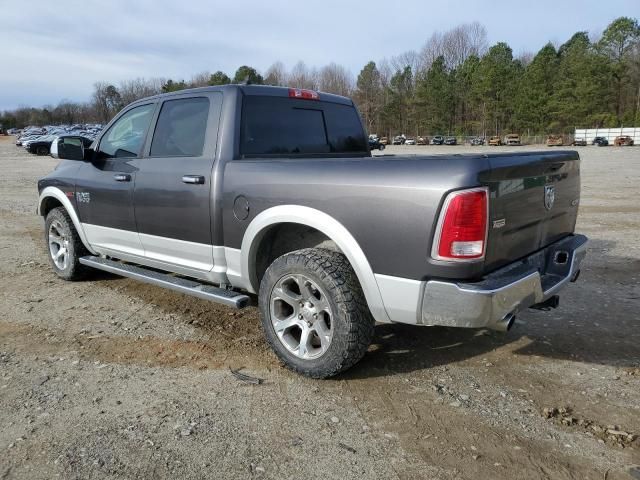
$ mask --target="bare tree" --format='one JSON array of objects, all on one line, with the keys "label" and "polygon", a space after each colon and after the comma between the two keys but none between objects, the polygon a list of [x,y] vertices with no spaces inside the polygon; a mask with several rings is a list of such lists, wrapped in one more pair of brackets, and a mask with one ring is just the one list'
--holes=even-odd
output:
[{"label": "bare tree", "polygon": [[350,96],[353,89],[353,80],[351,74],[342,66],[335,63],[332,63],[320,69],[318,81],[319,90],[344,96]]},{"label": "bare tree", "polygon": [[391,78],[393,75],[394,71],[388,59],[385,58],[378,63],[377,67],[379,72],[381,85],[384,87],[388,86]]},{"label": "bare tree", "polygon": [[156,78],[149,79],[137,78],[138,79],[122,81],[119,86],[118,90],[123,105],[126,105],[136,100],[157,94],[161,92],[162,85],[165,83],[164,79]]},{"label": "bare tree", "polygon": [[57,106],[52,110],[55,120],[60,123],[72,124],[81,121],[81,106],[78,104],[66,99],[61,100]]},{"label": "bare tree", "polygon": [[317,89],[318,83],[317,79],[318,75],[316,69],[309,69],[303,61],[299,61],[293,68],[290,73],[288,81],[288,85],[296,88]]},{"label": "bare tree", "polygon": [[392,57],[390,61],[390,65],[393,72],[402,71],[408,66],[414,74],[414,79],[416,72],[422,71],[423,67],[422,57],[419,53],[414,50],[409,50],[399,55]]},{"label": "bare tree", "polygon": [[276,61],[266,70],[264,83],[268,85],[281,86],[286,86],[288,81],[288,74],[285,65],[280,61]]},{"label": "bare tree", "polygon": [[204,71],[197,74],[193,75],[189,83],[189,87],[201,87],[208,86],[211,75],[209,71]]},{"label": "bare tree", "polygon": [[523,50],[517,55],[517,59],[522,65],[526,67],[528,65],[529,65],[535,56],[534,52],[529,51],[525,51]]},{"label": "bare tree", "polygon": [[474,55],[480,57],[486,53],[488,47],[487,34],[485,27],[478,22],[474,22],[469,24],[462,24],[454,28],[443,33],[439,32],[435,32],[427,41],[420,52],[421,68],[426,69],[430,68],[431,64],[440,56],[444,57],[447,68],[456,68],[463,63],[469,56]]}]

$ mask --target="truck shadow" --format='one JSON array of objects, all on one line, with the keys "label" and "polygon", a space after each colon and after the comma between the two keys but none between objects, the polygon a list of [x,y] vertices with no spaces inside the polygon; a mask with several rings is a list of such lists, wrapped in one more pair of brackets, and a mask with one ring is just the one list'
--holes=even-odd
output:
[{"label": "truck shadow", "polygon": [[[522,313],[511,331],[506,333],[478,330],[438,327],[421,327],[398,324],[378,326],[371,347],[360,363],[338,378],[371,378],[430,369],[435,367],[473,360],[484,365],[483,358],[499,352],[500,361],[509,362],[539,357],[624,367],[640,366],[640,284],[640,259],[616,256],[609,254],[616,245],[610,242],[591,242],[579,282],[569,285],[562,293],[559,309],[546,312],[529,310]],[[253,358],[256,366],[265,361],[266,343],[261,329],[258,309],[252,308],[237,312],[209,302],[107,274],[98,273],[100,280],[120,279],[114,284],[128,295],[156,305],[167,314],[174,315],[190,324],[196,320],[199,329],[209,337],[209,343],[218,351],[224,351],[229,359],[234,358],[238,335],[248,342],[242,344],[242,354]]]},{"label": "truck shadow", "polygon": [[640,259],[616,256],[608,253],[616,246],[613,242],[594,241],[589,244],[589,253],[578,282],[570,285],[561,293],[560,308],[549,311],[528,310],[521,313],[511,331],[504,333],[487,330],[475,330],[439,327],[419,327],[398,324],[378,326],[373,344],[363,361],[345,374],[345,378],[360,378],[390,375],[401,372],[411,372],[461,362],[488,354],[498,349],[502,350],[501,358],[508,362],[511,356],[540,357],[622,367],[635,367],[640,365]]}]

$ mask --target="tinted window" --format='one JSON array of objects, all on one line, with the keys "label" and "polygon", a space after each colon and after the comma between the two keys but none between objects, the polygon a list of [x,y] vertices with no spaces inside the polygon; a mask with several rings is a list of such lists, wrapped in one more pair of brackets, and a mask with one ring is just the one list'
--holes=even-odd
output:
[{"label": "tinted window", "polygon": [[147,129],[150,123],[154,108],[154,104],[150,104],[133,108],[126,113],[112,125],[100,142],[99,151],[101,157],[136,157],[139,153],[142,147]]},{"label": "tinted window", "polygon": [[329,139],[333,152],[362,152],[367,151],[367,141],[365,137],[362,125],[356,109],[350,106],[338,104],[326,103],[324,107]]},{"label": "tinted window", "polygon": [[367,152],[367,144],[357,112],[353,107],[325,102],[311,101],[279,97],[259,96],[245,96],[243,107],[240,150],[243,156],[284,155]]},{"label": "tinted window", "polygon": [[152,142],[150,156],[201,156],[203,151],[209,108],[209,100],[205,98],[191,98],[175,100],[164,101],[157,123]]}]

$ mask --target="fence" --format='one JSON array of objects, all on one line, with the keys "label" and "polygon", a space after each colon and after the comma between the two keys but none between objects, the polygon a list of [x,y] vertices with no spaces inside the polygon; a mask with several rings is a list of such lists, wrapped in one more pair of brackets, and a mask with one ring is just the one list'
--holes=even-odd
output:
[{"label": "fence", "polygon": [[605,137],[612,145],[617,136],[628,136],[632,138],[635,144],[640,144],[640,127],[620,127],[618,128],[607,128],[585,129],[575,129],[575,138],[586,138],[587,143],[591,143],[595,137]]}]

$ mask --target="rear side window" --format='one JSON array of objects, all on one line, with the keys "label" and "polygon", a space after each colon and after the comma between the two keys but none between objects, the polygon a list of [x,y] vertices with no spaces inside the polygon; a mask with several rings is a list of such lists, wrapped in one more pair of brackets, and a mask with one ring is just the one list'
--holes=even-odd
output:
[{"label": "rear side window", "polygon": [[362,124],[355,108],[346,105],[326,103],[325,106],[325,114],[327,121],[328,134],[330,143],[334,152],[363,152],[368,150],[368,142],[364,135]]},{"label": "rear side window", "polygon": [[242,114],[240,152],[244,157],[269,156],[276,155],[281,156],[323,154],[367,153],[367,146],[362,127],[355,108],[344,105],[280,97],[260,96],[249,95],[244,98]]},{"label": "rear side window", "polygon": [[171,100],[165,101],[160,112],[154,133],[150,153],[151,157],[185,156],[192,157],[201,156],[203,152],[209,108],[209,99],[203,98],[194,98]]}]

